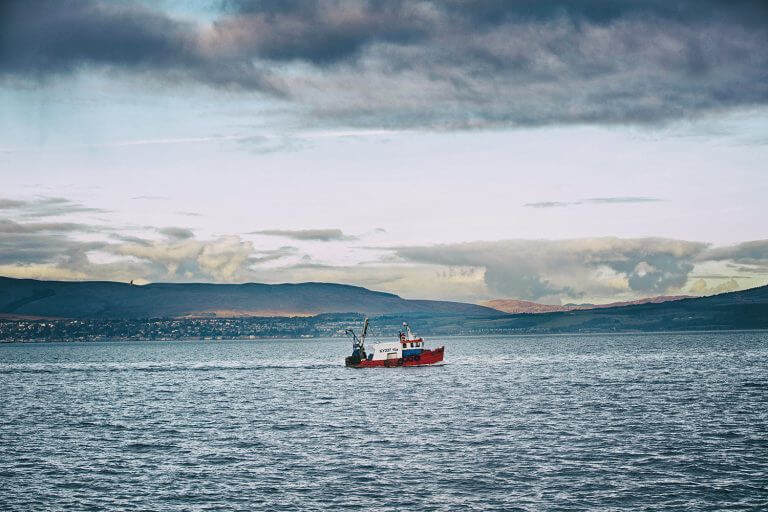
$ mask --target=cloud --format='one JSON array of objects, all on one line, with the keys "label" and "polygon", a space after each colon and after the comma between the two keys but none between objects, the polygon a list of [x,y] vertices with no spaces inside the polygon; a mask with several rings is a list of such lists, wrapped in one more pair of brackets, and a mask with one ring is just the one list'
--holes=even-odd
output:
[{"label": "cloud", "polygon": [[21,207],[25,205],[25,202],[23,201],[7,199],[0,198],[0,209],[13,209]]},{"label": "cloud", "polygon": [[109,237],[114,240],[119,240],[117,241],[150,246],[153,242],[152,240],[135,236],[118,233],[110,233]]},{"label": "cloud", "polygon": [[6,75],[46,79],[52,76],[76,72],[85,67],[108,67],[139,73],[151,73],[167,79],[185,79],[221,86],[236,85],[250,89],[275,91],[265,80],[262,72],[242,58],[225,58],[203,47],[201,27],[193,22],[174,18],[170,15],[135,2],[111,2],[99,0],[74,0],[65,4],[54,0],[44,0],[33,4],[22,0],[10,0],[3,3],[3,14],[0,18],[0,32],[4,37],[0,55],[0,72]]},{"label": "cloud", "polygon": [[314,1],[304,2],[241,1],[229,3],[238,16],[223,17],[215,23],[213,35],[230,40],[236,38],[238,47],[247,49],[262,58],[277,61],[303,60],[322,65],[328,65],[356,57],[368,45],[374,42],[406,43],[423,39],[429,32],[428,20],[421,16],[418,8],[409,9],[405,2],[382,2]]},{"label": "cloud", "polygon": [[27,2],[12,0],[4,2],[0,23],[0,79],[43,80],[88,69],[120,70],[137,77],[151,76],[168,83],[202,83],[212,87],[271,95],[297,104],[317,121],[373,128],[412,127],[446,129],[497,126],[529,126],[568,123],[656,123],[735,108],[768,104],[768,52],[768,4],[759,0],[728,2],[720,0],[643,1],[483,0],[394,0],[386,2],[331,0],[285,1],[228,1],[212,22],[191,20],[138,3],[89,0]]},{"label": "cloud", "polygon": [[0,233],[28,233],[51,232],[69,232],[78,231],[82,232],[93,231],[93,227],[85,224],[62,222],[52,222],[20,223],[7,219],[0,218]]},{"label": "cloud", "polygon": [[87,273],[76,271],[56,265],[48,264],[26,264],[20,265],[12,264],[8,265],[4,264],[0,264],[0,276],[10,277],[22,279],[57,280],[85,280],[89,279],[91,275]]},{"label": "cloud", "polygon": [[190,229],[177,227],[166,227],[164,228],[159,228],[157,231],[161,234],[165,235],[169,238],[179,240],[184,240],[189,239],[194,237],[194,233]]},{"label": "cloud", "polygon": [[243,242],[236,237],[226,237],[210,241],[186,240],[176,240],[164,242],[155,242],[148,244],[137,244],[129,243],[104,246],[101,250],[115,255],[129,257],[143,262],[146,266],[145,271],[152,277],[159,277],[168,280],[179,280],[212,279],[222,281],[234,281],[242,269],[242,265],[253,251],[252,245],[248,242]]},{"label": "cloud", "polygon": [[545,201],[543,202],[527,203],[523,205],[524,207],[539,208],[554,208],[571,206],[583,204],[580,202],[563,202]]},{"label": "cloud", "polygon": [[0,200],[8,214],[24,222],[0,217],[0,265],[15,265],[25,266],[28,270],[30,265],[39,269],[45,266],[63,265],[71,270],[83,261],[85,252],[100,247],[103,242],[75,240],[74,236],[88,235],[92,236],[111,232],[113,229],[109,227],[72,222],[37,221],[32,223],[29,219],[46,218],[80,212],[101,211],[94,208],[89,208],[65,198],[55,197],[43,197],[30,200]]},{"label": "cloud", "polygon": [[706,261],[730,261],[738,264],[768,266],[768,240],[757,240],[755,241],[750,241],[731,246],[713,248],[702,254],[700,259]]},{"label": "cloud", "polygon": [[664,200],[659,198],[642,196],[620,196],[618,197],[604,197],[588,198],[575,201],[561,202],[549,201],[529,203],[524,204],[523,207],[542,208],[551,208],[575,206],[587,204],[623,204],[642,203],[659,202]]},{"label": "cloud", "polygon": [[[169,281],[240,282],[254,280],[255,273],[252,267],[264,262],[276,260],[288,254],[288,251],[257,251],[250,242],[243,241],[237,237],[223,237],[212,240],[174,239],[159,241],[124,237],[119,242],[87,241],[76,240],[63,233],[44,234],[38,233],[0,233],[0,267],[2,275],[42,278],[118,280],[124,281],[141,278],[150,281]],[[106,255],[109,262],[99,262]]]},{"label": "cloud", "polygon": [[62,266],[71,268],[78,265],[87,251],[99,248],[104,244],[100,242],[91,242],[74,240],[67,232],[53,232],[49,230],[32,230],[11,232],[7,231],[0,231],[0,264],[16,264],[20,265],[37,264],[58,264]]},{"label": "cloud", "polygon": [[30,221],[30,218],[56,216],[74,212],[100,211],[65,198],[55,197],[41,197],[27,200],[2,199],[0,204],[14,219],[0,218],[0,266],[5,274],[20,277],[126,280],[139,278],[154,281],[222,281],[227,282],[253,280],[255,268],[262,264],[279,260],[295,253],[295,248],[286,246],[275,249],[257,250],[251,242],[242,240],[236,236],[227,236],[209,240],[196,239],[193,231],[187,228],[174,226],[160,227],[144,227],[143,231],[150,235],[154,232],[165,236],[160,240],[133,235],[136,228],[126,228],[70,222]]},{"label": "cloud", "polygon": [[262,235],[283,237],[303,241],[321,241],[325,242],[334,241],[345,241],[356,240],[357,237],[346,235],[339,229],[307,229],[303,230],[262,230],[249,233]]},{"label": "cloud", "polygon": [[[259,251],[249,242],[243,241],[238,237],[222,237],[212,240],[196,240],[191,230],[179,227],[145,228],[149,232],[154,231],[165,236],[162,241],[125,234],[120,228],[67,222],[22,222],[0,218],[0,265],[4,274],[19,277],[125,280],[139,278],[155,281],[245,281],[253,276],[252,267],[268,261],[274,261],[289,254],[294,249],[285,247],[275,250]],[[65,199],[17,201],[11,205],[18,217],[24,217],[32,210],[38,213],[41,207],[75,206],[78,210],[86,208]]]},{"label": "cloud", "polygon": [[298,249],[296,247],[288,246],[283,246],[276,249],[258,251],[249,257],[248,262],[251,264],[260,264],[279,260],[296,254]]},{"label": "cloud", "polygon": [[104,213],[106,210],[91,207],[87,207],[79,203],[66,198],[58,197],[40,197],[30,200],[0,199],[0,209],[7,210],[12,210],[14,214],[21,217],[30,218],[49,217],[77,213]]},{"label": "cloud", "polygon": [[55,0],[44,0],[33,5],[27,1],[5,1],[2,28],[5,38],[1,62],[5,71],[50,73],[71,71],[79,65],[104,63],[125,66],[159,66],[194,61],[194,54],[183,48],[194,41],[193,27],[154,10],[132,3],[103,2],[92,0],[74,0],[65,5]]},{"label": "cloud", "polygon": [[736,291],[742,289],[742,286],[734,279],[732,278],[727,281],[713,286],[708,285],[707,281],[703,279],[698,279],[692,283],[689,289],[691,293],[698,295],[711,295],[728,292]]},{"label": "cloud", "polygon": [[514,240],[396,248],[395,253],[406,261],[455,267],[475,267],[485,269],[484,279],[490,293],[497,296],[533,300],[551,300],[562,297],[577,298],[584,296],[610,296],[624,291],[639,294],[659,294],[683,287],[694,267],[694,259],[708,247],[704,243],[656,238],[624,239],[610,237],[600,238],[564,240]]},{"label": "cloud", "polygon": [[238,278],[238,274],[242,269],[243,264],[247,262],[253,251],[252,245],[247,242],[242,242],[236,237],[226,237],[203,245],[197,258],[198,265],[201,270],[215,279],[221,280],[232,281]]}]

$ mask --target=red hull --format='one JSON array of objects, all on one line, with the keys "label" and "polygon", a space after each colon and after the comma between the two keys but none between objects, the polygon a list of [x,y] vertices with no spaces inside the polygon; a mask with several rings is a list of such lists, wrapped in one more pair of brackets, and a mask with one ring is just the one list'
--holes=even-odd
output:
[{"label": "red hull", "polygon": [[421,366],[432,365],[443,361],[444,351],[444,346],[433,350],[425,350],[420,354],[396,359],[374,360],[364,360],[357,364],[350,366],[356,368],[379,367]]}]

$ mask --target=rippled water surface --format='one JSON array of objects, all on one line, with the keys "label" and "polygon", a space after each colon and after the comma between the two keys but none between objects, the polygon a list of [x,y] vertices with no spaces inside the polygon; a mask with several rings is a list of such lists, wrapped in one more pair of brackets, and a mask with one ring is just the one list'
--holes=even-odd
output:
[{"label": "rippled water surface", "polygon": [[456,338],[445,339],[447,364],[441,367],[353,370],[341,366],[349,344],[342,339],[314,340],[0,345],[0,510],[403,510],[768,509],[768,333]]}]

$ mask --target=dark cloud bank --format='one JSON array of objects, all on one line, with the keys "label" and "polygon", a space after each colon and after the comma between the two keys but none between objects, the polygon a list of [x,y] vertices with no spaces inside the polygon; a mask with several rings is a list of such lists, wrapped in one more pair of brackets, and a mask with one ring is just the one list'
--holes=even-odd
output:
[{"label": "dark cloud bank", "polygon": [[360,125],[449,128],[580,123],[654,123],[733,108],[763,105],[768,101],[768,5],[765,1],[714,0],[644,1],[589,0],[580,2],[542,0],[346,1],[341,0],[225,1],[213,24],[197,22],[130,1],[73,0],[69,2],[10,0],[0,3],[0,79],[41,81],[89,68],[116,70],[178,84],[186,82],[267,94],[291,100],[319,118]]}]

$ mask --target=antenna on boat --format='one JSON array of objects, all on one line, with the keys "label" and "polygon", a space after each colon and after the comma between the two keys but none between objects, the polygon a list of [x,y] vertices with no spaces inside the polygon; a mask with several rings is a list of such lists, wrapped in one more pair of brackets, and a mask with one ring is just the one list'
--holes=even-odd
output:
[{"label": "antenna on boat", "polygon": [[407,334],[407,339],[410,340],[414,340],[415,338],[407,322],[403,322],[403,326],[405,327]]}]

